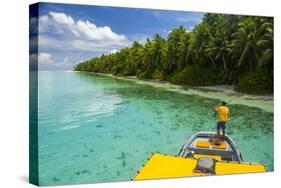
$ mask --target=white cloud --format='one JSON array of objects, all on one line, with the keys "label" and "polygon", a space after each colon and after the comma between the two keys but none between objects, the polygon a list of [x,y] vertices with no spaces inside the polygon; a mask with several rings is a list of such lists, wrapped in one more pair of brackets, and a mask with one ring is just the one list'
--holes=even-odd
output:
[{"label": "white cloud", "polygon": [[35,54],[31,54],[29,57],[29,62],[32,64],[36,64],[37,63],[38,55],[37,53],[33,53]]},{"label": "white cloud", "polygon": [[69,62],[69,58],[64,58],[63,61],[64,64],[68,64]]},{"label": "white cloud", "polygon": [[30,49],[33,50],[37,50],[38,48],[38,39],[37,34],[36,36],[30,37],[29,40]]},{"label": "white cloud", "polygon": [[[115,32],[107,25],[98,26],[93,21],[81,19],[77,19],[69,15],[62,12],[50,12],[41,16],[40,16],[37,22],[39,22],[38,29],[38,35],[30,39],[30,46],[35,49],[38,49],[40,53],[30,55],[30,62],[34,62],[37,63],[37,58],[40,65],[40,69],[47,70],[72,69],[74,64],[83,59],[84,60],[104,54],[116,53],[119,50],[130,45],[132,41],[145,42],[147,35],[126,35]],[[36,20],[30,20],[35,26]]]},{"label": "white cloud", "polygon": [[68,25],[73,25],[74,23],[74,21],[72,17],[70,16],[65,15],[64,13],[50,12],[49,14],[50,16],[55,22]]},{"label": "white cloud", "polygon": [[52,55],[48,53],[45,53],[41,52],[40,54],[39,52],[38,61],[39,63],[46,64],[52,63],[54,60],[52,59]]},{"label": "white cloud", "polygon": [[38,33],[38,18],[36,17],[31,17],[29,20],[29,25],[30,33],[33,34]]},{"label": "white cloud", "polygon": [[119,51],[116,49],[114,49],[110,51],[109,54],[114,54]]},{"label": "white cloud", "polygon": [[90,39],[95,40],[106,40],[106,39],[118,42],[126,41],[126,37],[123,35],[119,35],[113,32],[112,31],[110,27],[106,26],[102,27],[98,27],[94,24],[88,21],[83,21],[79,20],[77,23],[77,27],[78,31],[86,36]]},{"label": "white cloud", "polygon": [[113,49],[120,49],[124,47],[124,45],[111,43],[110,41],[98,41],[92,42],[88,40],[77,39],[65,40],[56,39],[45,35],[39,35],[38,41],[40,48],[41,48],[49,50],[53,50],[54,49],[61,52],[72,52],[76,53],[81,52],[89,52],[102,54],[103,53],[108,53]]},{"label": "white cloud", "polygon": [[122,45],[123,46],[128,45],[128,40],[125,35],[114,33],[109,26],[98,26],[91,22],[87,20],[84,21],[82,20],[75,21],[71,16],[60,12],[49,12],[49,14],[39,17],[39,30],[40,34],[48,34],[48,33],[61,35],[63,37],[68,37],[72,39],[81,40],[85,40],[103,42],[114,44]]},{"label": "white cloud", "polygon": [[191,31],[195,28],[192,26],[191,26],[187,29],[187,31]]},{"label": "white cloud", "polygon": [[31,54],[29,57],[30,63],[37,63],[37,60],[39,64],[49,64],[54,62],[53,58],[52,60],[52,55],[48,53],[40,52],[39,54],[35,53]]},{"label": "white cloud", "polygon": [[[146,44],[144,43],[148,40],[146,39],[150,39],[154,37],[146,34],[131,34],[129,35],[130,41],[135,41],[141,44]],[[131,45],[133,44],[132,42]]]}]

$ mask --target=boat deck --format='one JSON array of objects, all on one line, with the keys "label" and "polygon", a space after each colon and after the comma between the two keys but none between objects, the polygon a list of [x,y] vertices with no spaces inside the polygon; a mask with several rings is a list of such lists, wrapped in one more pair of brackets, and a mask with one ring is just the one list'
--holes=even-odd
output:
[{"label": "boat deck", "polygon": [[[148,160],[141,169],[136,175],[133,179],[136,180],[154,179],[165,178],[187,177],[194,176],[204,176],[213,175],[212,173],[200,172],[195,171],[195,168],[198,162],[198,159],[190,158],[185,158],[174,156],[165,155],[158,153],[154,153]],[[265,172],[266,170],[264,165],[262,164],[240,163],[236,162],[231,162],[217,161],[215,164],[215,174],[220,175],[226,174],[249,173]]]},{"label": "boat deck", "polygon": [[178,155],[178,156],[186,158],[189,157],[195,157],[192,155],[197,154],[210,155],[221,156],[221,160],[228,161],[237,161],[242,162],[243,160],[239,150],[235,143],[230,137],[226,135],[225,140],[226,141],[221,141],[219,145],[215,144],[216,137],[216,133],[214,132],[198,132],[198,133],[191,137],[182,147]]},{"label": "boat deck", "polygon": [[[227,141],[223,141],[219,144],[221,145],[215,145],[214,142],[210,142],[210,140],[211,139],[207,138],[197,137],[199,138],[195,138],[193,142],[191,143],[189,147],[196,148],[202,148],[218,150],[231,151],[233,151],[232,147],[230,145]],[[199,143],[209,143],[209,147],[201,147],[197,145]]]}]

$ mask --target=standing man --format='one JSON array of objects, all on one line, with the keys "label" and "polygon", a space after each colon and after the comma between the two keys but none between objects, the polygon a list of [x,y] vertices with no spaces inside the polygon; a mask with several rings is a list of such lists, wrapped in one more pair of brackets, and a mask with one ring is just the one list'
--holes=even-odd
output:
[{"label": "standing man", "polygon": [[226,124],[228,119],[229,113],[229,108],[225,105],[227,105],[227,103],[223,101],[221,106],[219,106],[214,109],[215,111],[214,117],[218,112],[219,116],[218,114],[217,131],[217,135],[216,144],[220,144],[220,129],[222,129],[223,133],[223,140],[225,140],[225,132]]}]

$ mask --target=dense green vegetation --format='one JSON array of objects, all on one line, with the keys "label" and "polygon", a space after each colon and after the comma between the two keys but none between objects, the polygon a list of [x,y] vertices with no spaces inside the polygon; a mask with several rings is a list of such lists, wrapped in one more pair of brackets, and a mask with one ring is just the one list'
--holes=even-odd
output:
[{"label": "dense green vegetation", "polygon": [[273,19],[266,17],[244,16],[217,14],[205,14],[201,23],[195,26],[192,31],[187,31],[183,26],[173,29],[168,35],[166,39],[157,34],[151,39],[147,39],[143,45],[135,41],[130,47],[124,48],[114,54],[103,55],[80,63],[75,66],[73,70],[80,71],[106,73],[110,73],[119,76],[130,76],[135,75],[139,78],[148,79],[156,79],[163,80],[178,84],[197,86],[201,86],[223,84],[228,84],[235,85],[235,89],[241,92],[257,94],[265,94],[273,92]]}]

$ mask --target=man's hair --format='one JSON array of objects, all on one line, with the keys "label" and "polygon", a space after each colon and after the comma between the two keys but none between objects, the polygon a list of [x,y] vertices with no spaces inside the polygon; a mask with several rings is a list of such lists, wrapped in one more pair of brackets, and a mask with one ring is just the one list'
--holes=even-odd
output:
[{"label": "man's hair", "polygon": [[227,103],[224,101],[222,103],[223,106],[226,106]]}]

